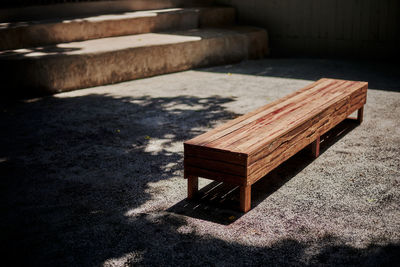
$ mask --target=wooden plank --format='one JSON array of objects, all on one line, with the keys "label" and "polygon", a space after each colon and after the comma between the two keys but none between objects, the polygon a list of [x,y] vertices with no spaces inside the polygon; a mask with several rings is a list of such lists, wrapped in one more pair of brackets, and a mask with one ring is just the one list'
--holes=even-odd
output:
[{"label": "wooden plank", "polygon": [[312,153],[315,158],[317,158],[319,156],[320,152],[320,136],[318,136],[316,140],[312,143]]},{"label": "wooden plank", "polygon": [[340,5],[343,9],[344,22],[343,20],[344,25],[343,32],[344,32],[343,36],[344,40],[352,40],[353,24],[353,20],[355,11],[356,11],[354,7],[355,3],[356,2],[352,1],[342,0]]},{"label": "wooden plank", "polygon": [[379,3],[383,0],[379,1],[374,1],[376,0],[372,1],[371,1],[370,5],[369,24],[369,30],[368,35],[369,35],[368,39],[376,41],[379,40],[379,30],[380,26],[379,24],[381,23],[379,17]]},{"label": "wooden plank", "polygon": [[310,120],[312,122],[300,126],[297,131],[290,132],[281,138],[281,140],[276,142],[279,144],[273,151],[269,151],[268,148],[254,156],[255,157],[249,156],[249,164],[251,164],[248,168],[248,179],[251,185],[252,184],[292,156],[315,140],[317,136],[320,136],[335,126],[342,121],[357,109],[361,108],[365,102],[366,92],[365,94],[350,96],[327,109]]},{"label": "wooden plank", "polygon": [[185,144],[190,144],[199,146],[203,146],[212,141],[231,132],[232,131],[239,128],[256,119],[262,116],[264,111],[274,107],[281,103],[305,92],[312,88],[319,86],[323,83],[324,86],[333,82],[326,79],[321,79],[316,82],[286,96],[282,98],[272,102],[255,110],[226,123],[210,131],[185,142]]},{"label": "wooden plank", "polygon": [[238,165],[217,160],[210,158],[212,159],[194,157],[190,156],[185,156],[184,160],[184,164],[187,165],[192,166],[196,166],[200,168],[205,168],[209,170],[221,171],[222,172],[241,176],[246,177],[247,167],[243,165]]},{"label": "wooden plank", "polygon": [[382,0],[384,1],[379,1],[380,5],[379,9],[380,11],[380,16],[379,31],[378,29],[379,35],[379,41],[387,41],[388,31],[387,31],[389,24],[388,26],[389,19],[388,21],[389,9],[389,0]]},{"label": "wooden plank", "polygon": [[212,140],[206,144],[207,146],[227,150],[241,152],[236,149],[232,145],[235,141],[242,140],[243,135],[249,137],[247,133],[251,132],[255,135],[254,131],[256,128],[261,129],[268,125],[271,127],[271,122],[276,122],[285,115],[290,115],[291,116],[294,111],[306,103],[312,104],[311,99],[316,99],[323,96],[324,90],[333,86],[337,86],[333,88],[337,88],[346,81],[336,80],[329,80],[329,81],[322,83],[310,88],[309,89],[282,101],[273,106],[263,110],[257,114],[234,126],[229,128],[218,135],[213,136]]},{"label": "wooden plank", "polygon": [[[310,108],[309,111],[310,112],[297,114],[297,116],[294,114],[290,114],[289,118],[292,120],[286,122],[287,124],[286,129],[293,129],[297,126],[305,122],[311,117],[312,117],[322,110],[323,110],[333,103],[338,101],[346,95],[340,95],[340,98],[334,98],[329,101],[327,101],[322,105],[315,109],[311,109],[312,106],[307,106]],[[253,153],[260,147],[264,147],[264,144],[268,142],[274,138],[277,138],[286,133],[282,129],[280,132],[276,131],[268,136],[262,136],[264,138],[255,139],[257,138],[251,139],[251,144],[253,144],[253,147],[249,146],[249,143],[246,144],[248,153]],[[272,129],[265,129],[267,130],[272,133]],[[261,133],[256,133],[260,136],[261,138]],[[277,122],[281,124],[281,121]]]},{"label": "wooden plank", "polygon": [[348,7],[346,7],[346,2],[347,4],[348,0],[336,0],[335,7],[336,13],[334,17],[334,30],[335,40],[342,40],[344,39],[345,25],[345,21],[346,12],[348,9]]},{"label": "wooden plank", "polygon": [[310,33],[310,37],[311,39],[315,39],[319,38],[319,30],[320,24],[318,23],[316,23],[321,12],[321,7],[320,9],[321,2],[318,0],[312,0],[311,13],[310,21],[308,24],[309,27],[308,30]]},{"label": "wooden plank", "polygon": [[[249,164],[251,164],[263,157],[271,153],[277,149],[283,143],[289,143],[293,137],[297,136],[305,130],[303,129],[313,129],[314,126],[321,127],[319,135],[322,135],[323,133],[331,128],[329,124],[329,116],[333,116],[338,115],[333,112],[340,110],[344,106],[348,105],[348,99],[344,99],[333,106],[317,115],[298,127],[293,129],[281,138],[275,140],[270,146],[266,147],[262,150],[254,154],[249,156]],[[366,93],[362,93],[360,96],[354,95],[352,104],[354,107],[349,109],[350,114],[353,112],[365,103],[365,99]],[[354,103],[360,103],[358,106]],[[318,124],[319,123],[323,124],[320,126]],[[310,136],[305,135],[309,138]]]},{"label": "wooden plank", "polygon": [[362,3],[358,2],[354,2],[353,13],[352,11],[353,20],[353,24],[352,22],[353,27],[352,32],[352,48],[353,56],[358,56],[360,55],[361,37],[362,20],[362,11],[363,13],[362,7]]},{"label": "wooden plank", "polygon": [[361,124],[363,120],[363,113],[364,107],[363,107],[359,109],[358,110],[357,117],[357,121]]},{"label": "wooden plank", "polygon": [[353,101],[350,101],[350,114],[365,104],[366,100],[367,87],[363,87],[346,98],[343,99],[339,102],[334,103],[328,108],[322,112],[310,118],[304,123],[295,128],[292,129],[280,138],[277,138],[271,142],[261,150],[257,151],[250,155],[248,161],[250,165],[261,158],[271,153],[279,147],[283,143],[287,143],[294,137],[302,133],[306,129],[310,128],[316,125],[318,121],[322,121],[323,125],[319,134],[322,135],[326,131],[330,129],[328,124],[329,120],[325,118],[325,122],[321,119],[330,115],[341,108],[345,105],[348,105],[347,98],[353,99]]},{"label": "wooden plank", "polygon": [[308,47],[303,51],[313,51],[313,55],[318,55],[321,49],[321,47],[319,44],[321,37],[319,36],[320,34],[320,30],[321,24],[324,20],[320,20],[321,12],[321,1],[317,0],[311,0],[311,13],[309,22],[306,24],[307,30],[308,30],[310,34],[308,42]]},{"label": "wooden plank", "polygon": [[323,23],[325,21],[327,29],[327,51],[328,56],[335,56],[336,52],[335,47],[335,38],[336,40],[335,31],[335,20],[337,17],[339,12],[336,7],[336,0],[331,0],[327,1],[323,1],[326,12],[327,12],[325,18],[321,19]]},{"label": "wooden plank", "polygon": [[193,199],[198,192],[198,177],[196,176],[189,176],[188,179],[188,199]]},{"label": "wooden plank", "polygon": [[[186,144],[204,145],[211,141],[244,125],[249,122],[251,122],[255,119],[259,117],[261,112],[267,109],[274,107],[278,104],[285,100],[293,97],[300,94],[304,91],[309,89],[313,86],[311,85],[297,91],[271,103],[261,107],[257,109],[252,112],[246,114],[226,123],[206,133],[196,137],[184,143],[188,143]],[[315,83],[321,83],[325,81],[322,79]],[[236,127],[232,129],[231,127]]]},{"label": "wooden plank", "polygon": [[[215,146],[207,148],[203,146],[193,145],[196,144],[204,145],[204,140],[195,138],[185,142],[185,154],[208,159],[212,158],[218,160],[243,165],[247,165],[246,156],[249,152],[249,149],[254,150],[259,146],[263,146],[268,142],[282,134],[288,129],[287,125],[293,127],[300,124],[313,114],[303,113],[311,110],[314,114],[319,112],[318,108],[322,109],[326,106],[347,94],[361,86],[366,86],[366,83],[354,82],[348,82],[347,87],[343,87],[346,81],[322,79],[318,86],[307,86],[298,92],[306,90],[313,92],[315,95],[296,93],[292,94],[285,98],[279,103],[275,103],[263,107],[247,115],[241,117],[220,127],[204,138],[211,140],[216,139],[207,145]],[[324,97],[331,100],[324,102]],[[265,116],[260,117],[260,113]],[[332,87],[323,87],[328,85]],[[223,131],[217,132],[218,129]],[[326,91],[321,90],[326,88]],[[259,112],[258,114],[253,114]]]},{"label": "wooden plank", "polygon": [[221,172],[214,171],[201,168],[195,166],[185,165],[184,170],[185,174],[185,177],[195,176],[205,178],[211,179],[217,181],[226,182],[235,185],[247,185],[247,182],[246,177],[243,177],[225,173]]},{"label": "wooden plank", "polygon": [[298,29],[302,21],[300,17],[299,10],[301,10],[301,6],[300,9],[295,5],[297,4],[295,3],[300,4],[302,3],[296,0],[286,0],[288,6],[286,10],[287,14],[288,26],[288,34],[287,36],[291,39],[295,39],[299,38],[299,31]]},{"label": "wooden plank", "polygon": [[371,1],[373,0],[365,0],[361,1],[361,8],[363,12],[361,14],[361,33],[360,31],[362,41],[368,41],[369,39],[370,23],[370,19],[371,9],[370,11]]},{"label": "wooden plank", "polygon": [[400,27],[400,23],[399,19],[400,15],[400,11],[399,1],[397,0],[390,0],[389,3],[389,8],[387,20],[388,21],[387,36],[387,40],[389,41],[398,40],[398,36]]},{"label": "wooden plank", "polygon": [[240,189],[240,207],[241,211],[246,212],[250,210],[251,206],[251,185],[247,185],[245,186],[241,186]]},{"label": "wooden plank", "polygon": [[245,166],[247,165],[247,154],[228,151],[212,148],[184,143],[184,157],[194,157],[199,158],[219,160],[224,162],[228,162],[234,164]]},{"label": "wooden plank", "polygon": [[322,110],[330,104],[335,102],[349,93],[342,89],[350,89],[346,91],[356,90],[361,84],[355,83],[350,83],[345,87],[336,87],[339,90],[327,92],[329,94],[329,98],[323,100],[323,94],[317,94],[302,101],[294,101],[283,110],[275,111],[265,116],[261,120],[253,122],[250,126],[244,127],[238,131],[232,133],[212,143],[215,147],[232,151],[236,150],[245,153],[251,153],[261,147],[283,134],[297,125],[300,125],[310,117]]}]

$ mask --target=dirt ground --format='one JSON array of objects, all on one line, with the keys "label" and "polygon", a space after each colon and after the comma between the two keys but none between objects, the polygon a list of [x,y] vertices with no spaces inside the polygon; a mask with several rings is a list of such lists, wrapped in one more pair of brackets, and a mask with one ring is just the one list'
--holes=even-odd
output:
[{"label": "dirt ground", "polygon": [[[149,266],[315,265],[376,266],[400,264],[400,67],[388,63],[313,59],[266,59],[258,61],[247,61],[240,64],[201,69],[77,91],[4,105],[0,114],[0,190],[2,261],[11,260],[13,265],[46,266],[116,266],[142,265]],[[183,178],[183,142],[228,120],[268,103],[302,87],[322,77],[369,81],[370,86],[363,124],[359,126],[348,119],[323,138],[321,156],[314,161],[305,149],[253,186],[252,209],[244,215],[236,210],[238,189],[201,179],[205,198],[190,202],[186,202],[186,182]]]}]

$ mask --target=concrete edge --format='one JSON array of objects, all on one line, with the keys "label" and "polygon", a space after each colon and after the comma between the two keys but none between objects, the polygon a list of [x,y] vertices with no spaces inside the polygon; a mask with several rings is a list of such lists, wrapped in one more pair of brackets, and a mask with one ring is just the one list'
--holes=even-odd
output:
[{"label": "concrete edge", "polygon": [[0,9],[0,22],[11,22],[22,21],[41,20],[58,18],[76,16],[82,16],[99,14],[127,12],[132,11],[158,9],[178,7],[201,6],[209,6],[213,4],[215,0],[137,0],[133,1],[125,0],[116,0],[114,1],[77,2],[54,4],[48,5],[32,6],[17,8],[12,8]]}]

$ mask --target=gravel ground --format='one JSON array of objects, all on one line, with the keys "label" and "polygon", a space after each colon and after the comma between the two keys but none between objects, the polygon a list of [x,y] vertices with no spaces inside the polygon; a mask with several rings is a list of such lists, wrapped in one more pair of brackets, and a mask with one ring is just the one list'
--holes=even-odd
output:
[{"label": "gravel ground", "polygon": [[[206,265],[210,266],[241,265],[358,265],[366,266],[393,265],[400,262],[400,68],[387,63],[310,59],[267,59],[232,65],[201,69],[55,95],[2,106],[0,117],[0,189],[2,261],[12,260],[13,265],[52,266]],[[306,149],[253,186],[252,210],[245,214],[235,211],[239,191],[201,178],[201,186],[207,186],[203,200],[186,202],[186,182],[183,178],[183,142],[224,122],[281,97],[322,77],[369,81],[370,86],[363,124],[358,126],[348,119],[323,138],[321,157],[313,161]]]}]

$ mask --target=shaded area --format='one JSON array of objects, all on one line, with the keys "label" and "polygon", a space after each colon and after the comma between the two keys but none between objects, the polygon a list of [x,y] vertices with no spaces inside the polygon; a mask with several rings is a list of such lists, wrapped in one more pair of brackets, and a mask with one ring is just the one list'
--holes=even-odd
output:
[{"label": "shaded area", "polygon": [[152,98],[148,96],[133,98],[127,97],[118,99],[105,95],[88,95],[83,97],[63,98],[44,98],[37,101],[3,108],[0,119],[2,125],[0,158],[1,182],[1,214],[2,242],[8,244],[7,254],[18,259],[21,254],[26,262],[62,265],[79,264],[86,265],[99,264],[107,258],[120,255],[113,247],[117,246],[121,237],[119,233],[127,230],[124,225],[129,223],[124,215],[127,210],[137,207],[149,199],[147,184],[171,178],[175,172],[182,169],[182,154],[180,147],[183,141],[201,133],[200,127],[212,127],[216,121],[234,118],[236,114],[226,111],[222,105],[233,99],[219,97],[201,98],[188,96]]},{"label": "shaded area", "polygon": [[396,63],[388,61],[354,60],[344,60],[297,58],[266,58],[266,59],[254,61],[245,61],[239,64],[219,67],[214,67],[203,69],[201,71],[221,73],[226,73],[250,75],[269,77],[297,79],[310,80],[314,81],[323,78],[332,78],[359,81],[365,81],[369,83],[369,88],[373,89],[400,92],[400,69]]},{"label": "shaded area", "polygon": [[[127,212],[148,202],[154,196],[166,197],[163,190],[157,192],[149,185],[182,176],[182,153],[181,142],[194,136],[222,121],[230,119],[238,115],[225,109],[224,104],[230,103],[234,99],[216,96],[199,98],[191,96],[163,97],[113,97],[109,95],[88,95],[79,97],[47,98],[3,108],[0,117],[2,128],[0,135],[0,182],[1,242],[7,246],[2,252],[4,261],[11,259],[14,265],[41,266],[97,266],[102,264],[133,265],[137,264],[148,265],[263,265],[267,263],[282,265],[346,264],[371,266],[399,261],[399,244],[380,243],[363,248],[354,248],[345,244],[338,237],[326,236],[309,242],[285,239],[261,247],[229,242],[203,234],[189,224],[186,217],[154,208],[151,212],[134,213],[127,217]],[[293,169],[284,168],[272,185],[256,185],[260,192],[254,194],[256,202],[264,199],[309,162],[301,158],[299,166],[293,165]],[[256,237],[246,232],[240,232],[249,239]]]},{"label": "shaded area", "polygon": [[10,7],[23,7],[35,5],[43,5],[56,4],[72,2],[72,3],[77,2],[91,2],[102,1],[100,0],[6,0],[1,4],[1,8]]},{"label": "shaded area", "polygon": [[5,69],[7,65],[11,63],[12,62],[7,62],[7,60],[18,58],[30,57],[35,58],[33,57],[47,56],[51,55],[52,56],[58,55],[62,55],[69,52],[76,51],[80,50],[82,48],[74,47],[70,47],[50,46],[39,46],[41,47],[20,48],[22,49],[9,50],[2,52],[1,51],[1,56],[5,56],[3,57],[6,58],[1,60],[6,61],[5,65],[4,68]]},{"label": "shaded area", "polygon": [[398,48],[400,44],[399,34],[400,30],[400,2],[395,0],[384,0],[378,1],[372,0],[322,1],[318,0],[298,1],[284,0],[276,1],[254,0],[250,1],[236,0],[217,0],[217,3],[230,5],[236,8],[239,22],[266,28],[269,32],[272,55],[298,56],[298,55],[319,57],[344,58],[364,58],[369,59],[373,58],[398,59],[400,55]]}]

